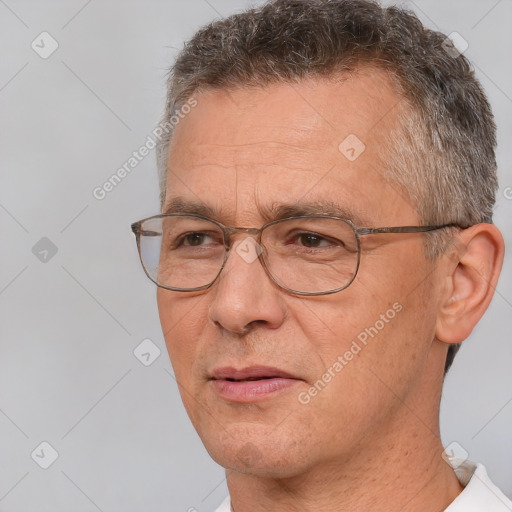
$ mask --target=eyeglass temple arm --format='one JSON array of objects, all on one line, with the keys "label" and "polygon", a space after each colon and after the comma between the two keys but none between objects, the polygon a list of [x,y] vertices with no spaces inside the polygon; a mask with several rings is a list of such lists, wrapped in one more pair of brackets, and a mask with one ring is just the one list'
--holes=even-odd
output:
[{"label": "eyeglass temple arm", "polygon": [[441,229],[449,227],[457,227],[461,228],[460,224],[453,223],[448,224],[431,226],[412,226],[392,227],[370,228],[357,228],[356,230],[359,235],[373,234],[386,233],[403,233],[426,232]]}]

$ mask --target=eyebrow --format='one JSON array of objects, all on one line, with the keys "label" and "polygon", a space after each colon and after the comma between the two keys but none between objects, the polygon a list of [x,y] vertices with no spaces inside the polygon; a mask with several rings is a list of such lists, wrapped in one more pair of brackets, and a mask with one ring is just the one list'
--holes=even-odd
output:
[{"label": "eyebrow", "polygon": [[171,198],[162,212],[164,214],[172,214],[176,213],[191,214],[196,214],[208,217],[215,218],[218,213],[215,209],[199,201],[189,200],[179,196]]},{"label": "eyebrow", "polygon": [[352,209],[327,200],[317,200],[313,201],[299,201],[295,203],[287,204],[275,204],[268,208],[262,208],[262,216],[268,220],[266,221],[277,220],[288,217],[308,215],[324,215],[338,217],[350,220],[356,225],[360,226],[362,225],[367,226],[366,222],[361,215],[357,213]]},{"label": "eyebrow", "polygon": [[[368,227],[368,220],[360,213],[356,212],[352,209],[328,200],[316,200],[314,201],[298,201],[294,203],[274,203],[269,206],[259,206],[258,210],[265,222],[270,222],[274,220],[279,220],[284,218],[308,215],[321,215],[332,216],[350,220],[358,227]],[[223,217],[222,212],[211,206],[201,201],[190,200],[179,196],[170,199],[163,211],[164,214],[171,214],[176,213],[201,215],[207,217],[220,221]]]}]

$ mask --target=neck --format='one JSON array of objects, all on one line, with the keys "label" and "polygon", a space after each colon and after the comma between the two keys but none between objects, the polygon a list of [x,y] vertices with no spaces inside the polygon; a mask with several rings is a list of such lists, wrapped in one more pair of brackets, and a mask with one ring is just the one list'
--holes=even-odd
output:
[{"label": "neck", "polygon": [[345,457],[325,460],[321,465],[315,465],[302,474],[280,479],[244,474],[233,471],[227,471],[227,479],[234,512],[311,512],[321,510],[325,512],[352,512],[369,509],[375,512],[394,510],[404,512],[438,512],[444,510],[462,490],[453,470],[441,457],[443,449],[440,438],[437,420],[429,425],[418,419],[427,416],[412,414],[408,408],[402,407],[404,413],[384,429],[380,424],[367,438],[368,442],[363,441]]}]

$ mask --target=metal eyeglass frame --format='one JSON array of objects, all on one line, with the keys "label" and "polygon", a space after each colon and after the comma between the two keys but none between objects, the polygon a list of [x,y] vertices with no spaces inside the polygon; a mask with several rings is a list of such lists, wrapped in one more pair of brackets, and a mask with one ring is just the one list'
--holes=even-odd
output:
[{"label": "metal eyeglass frame", "polygon": [[[238,233],[243,233],[256,236],[257,242],[262,248],[266,248],[261,242],[261,236],[263,231],[270,226],[289,220],[323,218],[342,221],[350,226],[353,230],[357,246],[357,261],[354,274],[349,282],[340,288],[321,292],[302,292],[287,288],[276,281],[267,267],[263,251],[257,256],[268,276],[278,287],[295,295],[314,296],[336,293],[345,289],[355,280],[359,268],[361,249],[360,236],[372,234],[409,233],[427,232],[450,227],[463,228],[459,224],[453,223],[429,226],[408,226],[371,228],[367,227],[357,228],[351,220],[335,216],[319,215],[308,215],[287,217],[266,223],[260,228],[229,227],[211,218],[197,214],[177,213],[155,215],[138,221],[131,224],[131,229],[136,238],[139,257],[143,268],[149,279],[159,287],[173,291],[186,292],[193,292],[208,289],[216,282],[223,270],[231,248],[231,235]],[[168,217],[192,217],[211,222],[219,227],[223,234],[225,250],[224,259],[218,273],[212,281],[206,285],[193,288],[178,288],[164,285],[157,282],[150,274],[144,265],[140,245],[140,235],[153,236],[149,233],[142,232],[142,224],[149,220]]]}]

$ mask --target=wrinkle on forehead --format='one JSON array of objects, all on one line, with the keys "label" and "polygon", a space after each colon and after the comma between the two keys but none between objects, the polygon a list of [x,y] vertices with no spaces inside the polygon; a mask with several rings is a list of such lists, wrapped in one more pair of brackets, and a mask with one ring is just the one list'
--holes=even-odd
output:
[{"label": "wrinkle on forehead", "polygon": [[234,91],[213,90],[202,92],[198,97],[198,106],[177,126],[171,145],[169,156],[169,166],[183,169],[204,165],[217,165],[223,167],[234,167],[238,165],[281,165],[306,169],[317,167],[319,162],[323,160],[321,167],[331,165],[341,157],[337,147],[348,135],[354,134],[367,145],[367,153],[376,154],[376,146],[382,143],[382,134],[388,132],[396,113],[395,105],[401,101],[389,85],[389,79],[380,72],[374,70],[370,74],[366,69],[340,83],[322,81],[294,85],[282,83],[255,90],[240,88]]},{"label": "wrinkle on forehead", "polygon": [[[221,167],[234,169],[238,166],[252,165],[257,166],[284,166],[291,169],[297,169],[309,170],[319,167],[319,160],[324,162],[329,152],[325,149],[318,149],[292,144],[288,144],[276,142],[263,141],[257,143],[232,145],[226,144],[198,144],[188,148],[186,161],[181,163],[180,168],[195,167],[213,165]],[[333,150],[332,159],[336,156]],[[179,160],[173,164],[180,164]]]}]

